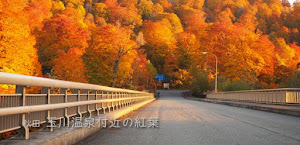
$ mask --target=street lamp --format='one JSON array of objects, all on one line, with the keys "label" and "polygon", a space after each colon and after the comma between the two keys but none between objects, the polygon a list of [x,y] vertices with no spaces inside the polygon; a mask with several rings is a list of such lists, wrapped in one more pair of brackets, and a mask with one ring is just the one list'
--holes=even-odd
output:
[{"label": "street lamp", "polygon": [[[209,54],[211,54],[215,57],[216,61],[216,66],[215,79],[215,93],[217,93],[217,68],[218,60],[216,55],[212,53]],[[205,55],[209,53],[210,52],[202,52],[203,55]]]}]

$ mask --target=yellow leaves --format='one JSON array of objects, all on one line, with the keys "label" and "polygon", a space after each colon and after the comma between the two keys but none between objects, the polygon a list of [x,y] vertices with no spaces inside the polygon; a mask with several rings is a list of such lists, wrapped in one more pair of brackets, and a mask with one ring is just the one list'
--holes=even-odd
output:
[{"label": "yellow leaves", "polygon": [[136,44],[135,42],[130,39],[130,31],[127,30],[123,28],[119,28],[113,25],[109,24],[108,25],[102,26],[98,28],[97,32],[95,32],[93,44],[92,45],[94,50],[100,50],[98,51],[107,50],[111,53],[112,57],[116,57],[115,58],[119,55],[124,55],[134,48],[135,48]]},{"label": "yellow leaves", "polygon": [[3,10],[3,4],[4,3],[0,2],[0,14]]},{"label": "yellow leaves", "polygon": [[[224,22],[220,22],[219,24],[215,24],[212,28],[216,30],[216,33],[212,33],[208,36],[208,41],[213,41],[212,51],[219,56],[219,67],[221,74],[231,79],[242,79],[247,80],[254,83],[259,75],[263,73],[264,74],[272,75],[274,71],[274,47],[268,38],[268,36],[258,36],[255,32],[255,20],[253,15],[249,14],[245,14],[240,17],[239,21],[232,25],[229,20],[228,27],[223,27]],[[213,59],[210,59],[210,68],[214,68]]]},{"label": "yellow leaves", "polygon": [[279,64],[285,66],[289,68],[295,68],[297,63],[298,63],[299,57],[300,56],[296,56],[296,53],[294,49],[287,45],[286,44],[284,39],[282,38],[278,38],[274,40],[276,41],[274,42],[277,49],[276,58]]},{"label": "yellow leaves", "polygon": [[56,12],[60,12],[65,9],[65,8],[64,4],[60,1],[52,1],[52,10]]},{"label": "yellow leaves", "polygon": [[158,47],[164,47],[171,48],[175,41],[174,42],[174,37],[172,31],[168,26],[172,26],[171,25],[168,20],[165,19],[165,20],[155,22],[149,21],[144,22],[144,26],[143,33],[144,31],[145,40],[148,44],[152,45],[156,45]]},{"label": "yellow leaves", "polygon": [[190,60],[198,60],[199,56],[198,55],[202,53],[199,50],[200,45],[199,42],[194,34],[192,33],[183,32],[183,33],[178,34],[177,39],[177,43],[178,49],[175,49],[175,54],[178,59],[179,63],[180,63],[181,67],[187,68],[192,64],[197,62],[193,62]]},{"label": "yellow leaves", "polygon": [[272,13],[272,9],[270,9],[268,5],[265,3],[263,3],[259,5],[258,8],[258,13],[257,14],[258,18],[266,19],[270,17]]},{"label": "yellow leaves", "polygon": [[75,5],[83,5],[85,0],[63,0],[67,3],[71,3]]},{"label": "yellow leaves", "polygon": [[239,7],[243,7],[247,5],[249,3],[248,0],[234,0],[237,6]]},{"label": "yellow leaves", "polygon": [[132,78],[133,69],[132,68],[132,64],[136,55],[137,55],[137,52],[134,50],[130,51],[127,55],[125,55],[121,58],[117,74],[118,78],[118,79],[123,80],[124,80],[124,81]]},{"label": "yellow leaves", "polygon": [[153,13],[154,15],[159,14],[164,12],[164,10],[163,6],[158,3],[155,3],[153,7],[154,8]]},{"label": "yellow leaves", "polygon": [[108,17],[109,13],[108,6],[107,8],[106,4],[102,3],[96,3],[94,7],[93,5],[92,12],[95,16],[97,20],[98,17],[101,17],[106,20],[110,19]]},{"label": "yellow leaves", "polygon": [[142,22],[141,15],[138,14],[138,9],[134,7],[131,5],[127,7],[123,7],[119,5],[116,3],[112,4],[108,1],[105,1],[106,4],[110,10],[110,12],[109,19],[111,23],[115,23],[118,24],[118,23],[129,28],[133,28],[133,27],[142,25]]},{"label": "yellow leaves", "polygon": [[[295,65],[299,60],[300,51],[296,43],[292,45],[286,43],[298,42],[298,34],[299,6],[295,5],[294,9],[287,7],[282,8],[278,0],[251,1],[247,0],[205,0],[178,0],[171,1],[165,0],[106,0],[101,2],[92,0],[0,0],[0,65],[1,71],[34,75],[40,75],[40,66],[34,45],[39,49],[40,60],[45,74],[54,69],[54,73],[63,79],[77,81],[86,81],[84,72],[87,68],[90,82],[111,85],[112,79],[117,77],[121,84],[125,84],[134,79],[135,75],[142,74],[143,79],[138,78],[138,85],[156,74],[155,66],[160,73],[166,73],[176,79],[174,82],[181,86],[185,84],[189,78],[188,69],[193,66],[206,67],[209,74],[214,74],[214,57],[202,56],[201,51],[207,51],[216,54],[220,60],[219,73],[233,79],[257,79],[260,74],[266,74],[272,79],[275,65],[284,65],[290,70],[294,69]],[[276,52],[272,43],[266,34],[271,34],[270,38],[275,40]],[[119,68],[113,69],[118,63],[120,59]],[[139,46],[147,52],[140,52]],[[93,31],[91,40],[89,31]],[[146,62],[146,58],[150,58],[151,62]],[[277,36],[286,39],[276,39]],[[74,65],[79,67],[72,70]]]},{"label": "yellow leaves", "polygon": [[110,12],[107,6],[105,5],[107,4],[101,3],[97,3],[93,6],[92,11],[92,12],[95,16],[96,21],[99,21],[96,23],[100,22],[100,24],[102,24],[109,19],[109,14]]},{"label": "yellow leaves", "polygon": [[273,4],[275,3],[271,4],[271,6],[270,6],[274,13],[277,14],[278,17],[280,17],[282,6],[281,4]]},{"label": "yellow leaves", "polygon": [[141,14],[143,19],[147,19],[148,18],[152,15],[153,11],[153,4],[151,0],[141,0],[138,5],[137,7],[139,12],[139,14]]},{"label": "yellow leaves", "polygon": [[13,85],[0,84],[0,94],[11,94],[15,93],[15,89],[16,87],[17,86]]},{"label": "yellow leaves", "polygon": [[[4,12],[0,14],[0,30],[1,28],[0,35],[1,38],[0,45],[1,54],[0,59],[0,71],[7,72],[11,72],[20,74],[31,75],[35,76],[40,74],[40,63],[39,65],[36,49],[34,48],[35,42],[35,37],[31,33],[28,21],[29,21],[30,17],[25,13],[25,9],[26,3],[20,1],[20,2],[15,5],[16,10],[13,8],[5,10]],[[2,1],[5,6],[7,1]],[[23,13],[19,11],[24,10]],[[9,6],[4,9],[11,7]]]},{"label": "yellow leaves", "polygon": [[235,19],[235,17],[232,12],[229,8],[227,8],[221,12],[218,16],[218,20],[221,21],[223,21],[229,23],[233,20]]},{"label": "yellow leaves", "polygon": [[87,25],[83,22],[85,15],[85,8],[84,10],[83,6],[78,6],[78,8],[66,8],[65,11],[64,9],[62,13],[67,16],[67,17],[72,19],[82,28],[87,28]]},{"label": "yellow leaves", "polygon": [[205,21],[204,12],[201,10],[195,9],[185,5],[183,5],[179,7],[177,11],[178,11],[178,15],[184,27],[189,29],[193,31],[198,29],[201,28],[205,27]]},{"label": "yellow leaves", "polygon": [[155,18],[157,21],[161,20],[164,24],[170,28],[174,34],[176,34],[182,32],[183,32],[183,28],[180,20],[177,16],[176,14],[172,13],[160,13],[162,14],[158,14]]},{"label": "yellow leaves", "polygon": [[176,74],[177,80],[175,81],[175,85],[177,85],[181,87],[182,88],[187,88],[191,85],[193,77],[191,75],[188,70],[184,69],[179,69],[177,73]]},{"label": "yellow leaves", "polygon": [[276,54],[276,58],[279,64],[280,65],[286,66],[284,65],[286,65],[286,61],[279,56],[279,54]]},{"label": "yellow leaves", "polygon": [[131,64],[136,53],[135,49],[136,47],[136,42],[131,39],[131,31],[124,28],[116,26],[109,24],[102,26],[98,27],[93,33],[93,40],[90,46],[91,50],[88,50],[93,52],[95,56],[100,55],[93,62],[101,64],[101,67],[109,66],[107,72],[111,72],[114,68],[114,76],[109,76],[107,79],[115,83],[119,83],[126,80],[130,79],[133,71]]},{"label": "yellow leaves", "polygon": [[83,6],[81,4],[79,7],[78,5],[77,11],[78,11],[80,15],[85,16],[86,14],[86,12]]},{"label": "yellow leaves", "polygon": [[[221,5],[224,6],[229,5],[227,6],[235,5],[235,2],[232,0],[223,0]],[[237,3],[236,2],[236,4],[237,4]]]}]

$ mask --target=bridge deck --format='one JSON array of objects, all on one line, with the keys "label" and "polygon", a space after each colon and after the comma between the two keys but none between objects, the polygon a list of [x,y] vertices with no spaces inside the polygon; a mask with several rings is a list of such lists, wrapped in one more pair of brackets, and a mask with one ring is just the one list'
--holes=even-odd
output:
[{"label": "bridge deck", "polygon": [[128,118],[157,117],[159,118],[159,128],[134,128],[136,127],[126,128],[122,127],[117,129],[104,129],[97,133],[78,143],[79,145],[92,144],[159,144],[163,145],[168,144],[226,144],[230,145],[235,144],[300,144],[300,118],[298,117],[284,115],[260,111],[241,108],[209,103],[187,100],[181,97],[179,91],[161,91],[161,97],[156,101],[136,111],[128,116]]}]

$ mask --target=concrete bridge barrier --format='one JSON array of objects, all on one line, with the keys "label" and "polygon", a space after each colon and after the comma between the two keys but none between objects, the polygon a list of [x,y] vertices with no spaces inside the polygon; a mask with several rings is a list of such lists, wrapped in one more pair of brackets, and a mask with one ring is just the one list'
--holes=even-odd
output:
[{"label": "concrete bridge barrier", "polygon": [[[15,130],[26,139],[29,139],[29,126],[36,124],[40,125],[48,123],[49,119],[59,122],[63,119],[65,124],[69,127],[71,118],[77,116],[81,117],[84,116],[91,117],[94,113],[97,117],[101,114],[110,113],[121,108],[125,109],[131,106],[131,110],[153,100],[154,100],[154,94],[145,92],[123,89],[90,84],[65,81],[29,76],[6,73],[0,72],[0,84],[16,85],[15,94],[0,94],[0,133]],[[26,88],[29,86],[41,87],[40,93],[34,94],[30,94],[26,93]],[[48,127],[49,131],[53,131],[53,127]],[[127,113],[123,111],[122,115]]]},{"label": "concrete bridge barrier", "polygon": [[251,102],[262,103],[275,103],[286,104],[291,103],[296,104],[300,104],[300,88],[282,88],[280,89],[270,89],[254,90],[234,91],[223,92],[213,93],[207,93],[207,98],[212,99],[226,100],[237,101]]}]

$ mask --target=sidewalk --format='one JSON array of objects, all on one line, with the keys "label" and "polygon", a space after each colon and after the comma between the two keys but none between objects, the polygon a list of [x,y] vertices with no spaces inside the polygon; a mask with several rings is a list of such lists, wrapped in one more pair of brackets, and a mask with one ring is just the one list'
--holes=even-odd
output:
[{"label": "sidewalk", "polygon": [[292,105],[274,104],[270,104],[256,103],[242,102],[234,101],[230,101],[211,99],[207,99],[192,97],[183,97],[186,99],[198,101],[211,103],[227,105],[232,106],[246,108],[257,110],[270,112],[283,114],[288,115],[290,115],[300,117],[300,105]]}]

